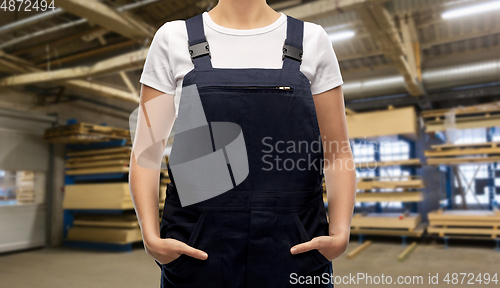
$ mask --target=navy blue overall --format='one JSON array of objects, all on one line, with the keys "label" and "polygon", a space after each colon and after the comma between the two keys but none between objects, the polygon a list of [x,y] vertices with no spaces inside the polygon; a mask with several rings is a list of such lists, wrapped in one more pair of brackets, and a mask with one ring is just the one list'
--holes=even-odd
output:
[{"label": "navy blue overall", "polygon": [[[328,235],[328,225],[322,197],[322,169],[323,150],[317,117],[308,79],[300,70],[304,22],[288,16],[286,41],[284,55],[282,69],[224,69],[212,67],[209,53],[193,58],[194,68],[184,76],[183,87],[196,84],[208,122],[232,122],[238,124],[243,131],[249,166],[249,174],[243,182],[227,192],[207,200],[187,206],[181,206],[170,168],[169,173],[172,182],[167,185],[167,195],[161,223],[161,237],[176,239],[208,253],[208,260],[199,260],[183,254],[171,262],[161,265],[162,276],[161,287],[235,288],[240,287],[268,288],[287,287],[334,287],[329,283],[310,285],[292,284],[301,276],[331,277],[333,265],[317,249],[292,256],[289,249],[294,245],[308,241],[315,237]],[[186,20],[190,47],[207,41],[204,34],[202,16],[198,15]],[[276,156],[283,160],[276,165]]]}]

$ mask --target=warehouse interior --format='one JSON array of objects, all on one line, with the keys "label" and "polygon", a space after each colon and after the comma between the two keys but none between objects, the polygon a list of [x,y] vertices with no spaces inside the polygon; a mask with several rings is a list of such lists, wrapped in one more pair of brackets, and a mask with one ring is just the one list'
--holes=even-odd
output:
[{"label": "warehouse interior", "polygon": [[[500,14],[500,0],[267,0],[273,9],[296,18],[321,25],[329,35],[341,68],[348,130],[358,178],[355,212],[352,219],[350,244],[346,252],[334,261],[335,286],[367,287],[376,284],[382,287],[398,285],[443,287],[450,284],[463,285],[497,286],[500,267],[500,213],[497,209],[500,197]],[[167,21],[184,20],[213,8],[218,0],[31,0],[41,5],[28,11],[25,1],[4,1],[0,9],[0,287],[154,287],[159,285],[160,269],[145,252],[127,181],[131,148],[131,115],[139,105],[140,77],[151,41],[157,29]],[[168,174],[164,169],[160,178],[159,213],[162,211]],[[358,273],[375,277],[371,281],[349,282],[349,275]],[[383,275],[392,277],[392,285],[377,282]],[[171,134],[167,143],[171,146],[175,133]],[[401,276],[404,283],[393,283]]]}]

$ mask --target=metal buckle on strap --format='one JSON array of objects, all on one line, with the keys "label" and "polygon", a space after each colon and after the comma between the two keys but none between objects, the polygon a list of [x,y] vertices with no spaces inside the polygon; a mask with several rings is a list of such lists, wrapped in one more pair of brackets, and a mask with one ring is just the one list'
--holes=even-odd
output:
[{"label": "metal buckle on strap", "polygon": [[301,63],[302,59],[303,52],[302,49],[299,49],[295,47],[285,44],[283,46],[283,52],[282,61],[286,57],[293,59]]},{"label": "metal buckle on strap", "polygon": [[208,54],[209,56],[210,57],[211,57],[210,52],[208,41],[207,43],[206,41],[201,43],[190,46],[188,48],[191,58],[192,62],[194,58],[200,57]]}]

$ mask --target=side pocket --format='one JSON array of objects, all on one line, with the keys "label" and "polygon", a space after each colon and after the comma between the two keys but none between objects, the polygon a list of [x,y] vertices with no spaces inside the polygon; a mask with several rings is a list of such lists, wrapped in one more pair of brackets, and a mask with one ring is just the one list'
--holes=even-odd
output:
[{"label": "side pocket", "polygon": [[[186,244],[192,247],[199,234],[202,226],[207,213],[209,213],[207,211],[203,211],[200,215],[200,216],[194,227],[192,232]],[[168,263],[162,265],[166,268],[169,269],[174,269],[174,267],[183,262],[189,256],[185,254],[181,254],[179,257]]]},{"label": "side pocket", "polygon": [[[293,213],[293,217],[298,230],[300,231],[303,242],[306,242],[311,240],[311,238],[308,233],[298,215],[299,214]],[[306,252],[319,262],[320,264],[324,265],[330,262],[327,258],[316,249],[313,249],[313,250]]]}]

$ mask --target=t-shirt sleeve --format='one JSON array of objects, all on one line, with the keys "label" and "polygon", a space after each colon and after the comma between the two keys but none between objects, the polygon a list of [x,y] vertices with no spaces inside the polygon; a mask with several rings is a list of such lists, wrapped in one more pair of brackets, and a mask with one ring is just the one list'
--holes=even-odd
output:
[{"label": "t-shirt sleeve", "polygon": [[314,77],[311,81],[311,90],[313,95],[322,93],[339,86],[343,84],[343,82],[338,61],[331,42],[327,33],[322,26],[318,25],[319,33],[316,44],[315,65],[315,72]]},{"label": "t-shirt sleeve", "polygon": [[172,66],[169,60],[169,44],[168,40],[169,36],[169,22],[167,22],[157,30],[150,46],[148,53],[139,82],[143,84],[151,87],[167,94],[175,94],[176,87],[176,83],[173,76]]}]

